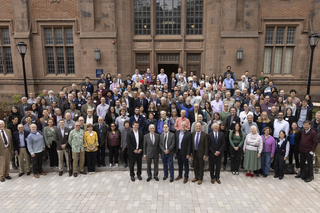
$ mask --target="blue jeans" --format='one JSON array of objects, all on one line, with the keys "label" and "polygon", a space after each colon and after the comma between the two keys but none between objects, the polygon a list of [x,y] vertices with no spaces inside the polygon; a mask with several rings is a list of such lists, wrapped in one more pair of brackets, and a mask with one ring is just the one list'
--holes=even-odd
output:
[{"label": "blue jeans", "polygon": [[163,164],[164,176],[167,177],[168,177],[168,165],[169,163],[170,177],[170,178],[174,178],[174,171],[173,158],[173,154],[164,154],[166,155],[161,155],[161,157]]},{"label": "blue jeans", "polygon": [[262,152],[261,155],[261,168],[264,174],[268,175],[269,173],[270,168],[271,164],[271,153],[269,152]]}]

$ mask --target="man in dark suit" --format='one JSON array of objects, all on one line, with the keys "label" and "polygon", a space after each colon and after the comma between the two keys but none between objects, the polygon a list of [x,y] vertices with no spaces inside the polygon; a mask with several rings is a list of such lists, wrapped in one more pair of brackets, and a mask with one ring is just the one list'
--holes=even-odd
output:
[{"label": "man in dark suit", "polygon": [[[220,172],[222,155],[224,148],[225,138],[224,133],[220,132],[218,132],[219,128],[219,124],[215,123],[212,126],[213,132],[209,133],[208,135],[208,139],[210,163],[210,171],[211,183],[214,184],[216,180],[217,184],[221,184],[221,181],[219,180],[220,176]],[[215,167],[216,165],[216,169],[215,171]]]},{"label": "man in dark suit", "polygon": [[189,172],[189,160],[191,153],[191,147],[192,139],[191,133],[186,130],[187,124],[184,120],[181,123],[181,130],[179,130],[175,132],[176,150],[176,155],[178,156],[179,174],[177,178],[174,180],[178,180],[182,179],[182,177],[183,165],[185,168],[184,180],[183,182],[184,184],[188,182]]},{"label": "man in dark suit", "polygon": [[146,181],[148,182],[152,179],[152,175],[151,168],[152,158],[154,161],[154,173],[153,175],[155,180],[158,181],[159,181],[158,174],[158,168],[160,155],[160,151],[159,146],[160,138],[159,134],[155,133],[155,127],[152,123],[150,126],[149,124],[149,133],[145,135],[144,136],[144,150],[143,148],[144,157],[147,161],[147,171],[148,177]]},{"label": "man in dark suit", "polygon": [[207,156],[208,152],[208,138],[207,134],[201,131],[201,127],[202,127],[200,122],[197,122],[195,126],[196,130],[197,131],[192,133],[192,141],[194,141],[194,143],[192,143],[191,155],[193,159],[195,178],[191,181],[194,182],[198,181],[198,184],[201,185],[202,183],[204,172],[203,167],[204,169],[204,162]]},{"label": "man in dark suit", "polygon": [[56,102],[58,105],[59,99],[58,98],[54,96],[54,94],[53,90],[49,90],[48,94],[50,95],[46,97],[45,98],[46,102],[47,100],[47,104],[51,106],[53,102]]},{"label": "man in dark suit", "polygon": [[25,108],[29,106],[31,106],[31,105],[27,103],[27,97],[22,97],[21,99],[22,103],[20,105],[19,103],[18,110],[22,116],[23,118],[26,114],[25,113]]},{"label": "man in dark suit", "polygon": [[93,126],[93,130],[97,133],[99,146],[98,145],[97,157],[97,161],[98,167],[102,167],[100,166],[106,167],[105,160],[106,138],[106,134],[109,127],[108,125],[104,123],[104,119],[101,117],[98,118],[98,123],[95,123]]},{"label": "man in dark suit", "polygon": [[98,116],[93,114],[93,110],[94,109],[91,108],[87,109],[87,115],[83,116],[84,118],[84,122],[85,124],[89,124],[89,123],[93,125],[94,124],[98,123]]},{"label": "man in dark suit", "polygon": [[136,107],[134,113],[134,115],[130,117],[129,122],[130,122],[130,126],[132,129],[134,121],[137,121],[139,124],[139,130],[143,131],[142,132],[144,131],[145,119],[141,114],[140,116],[140,111],[139,107]]},{"label": "man in dark suit", "polygon": [[307,104],[307,100],[305,99],[301,101],[301,106],[298,107],[295,114],[295,119],[297,122],[298,126],[301,131],[304,129],[304,121],[307,120],[311,121],[312,119],[312,110]]},{"label": "man in dark suit", "polygon": [[69,143],[68,145],[68,140],[70,133],[70,129],[66,127],[65,126],[65,122],[62,118],[59,122],[59,126],[55,131],[55,141],[57,144],[58,162],[59,172],[59,176],[62,176],[63,174],[63,159],[65,156],[68,171],[72,168],[69,168],[69,155],[70,153],[66,150],[70,150]]},{"label": "man in dark suit", "polygon": [[169,129],[169,125],[165,123],[163,126],[163,128],[164,132],[160,135],[160,146],[161,156],[163,164],[164,175],[163,180],[166,180],[168,177],[168,165],[169,163],[170,177],[170,182],[173,182],[174,178],[174,172],[173,159],[173,155],[175,152],[175,137],[174,133],[170,132]]},{"label": "man in dark suit", "polygon": [[127,103],[126,102],[122,102],[121,104],[121,108],[127,109],[126,110],[126,116],[131,117],[133,115],[133,111],[132,108],[128,108],[127,105]]},{"label": "man in dark suit", "polygon": [[127,75],[127,78],[124,82],[125,86],[127,87],[127,86],[132,84],[131,75]]},{"label": "man in dark suit", "polygon": [[27,147],[27,142],[26,138],[27,138],[30,132],[26,131],[24,131],[24,126],[21,124],[19,124],[18,127],[18,131],[14,132],[13,135],[13,144],[15,153],[18,157],[19,165],[19,169],[20,171],[18,176],[21,177],[23,174],[24,176],[24,160],[26,161],[26,165],[27,175],[29,176],[31,172],[31,167],[30,154]]},{"label": "man in dark suit", "polygon": [[154,102],[155,106],[157,107],[161,105],[161,103],[160,99],[157,98],[157,94],[155,92],[152,94],[152,98],[150,98],[150,102]]},{"label": "man in dark suit", "polygon": [[200,109],[199,111],[199,104],[194,104],[194,110],[191,110],[188,115],[188,119],[190,120],[190,125],[191,125],[195,122],[197,117],[199,114],[203,115],[203,113]]},{"label": "man in dark suit", "polygon": [[141,92],[140,95],[140,97],[136,99],[134,104],[134,108],[143,106],[144,110],[144,112],[146,112],[147,114],[148,108],[148,101],[145,97],[145,94]]},{"label": "man in dark suit", "polygon": [[123,97],[126,102],[128,108],[133,108],[134,106],[134,99],[133,98],[129,96],[129,92],[128,91],[124,91],[123,93]]},{"label": "man in dark suit", "polygon": [[64,103],[61,109],[64,115],[65,115],[65,111],[71,108],[70,107],[70,106],[73,101],[73,96],[70,92],[68,95],[68,100],[65,102]]},{"label": "man in dark suit", "polygon": [[57,103],[59,109],[60,107],[61,111],[63,109],[63,105],[68,101],[65,96],[66,94],[62,91],[60,91],[59,94],[58,102]]},{"label": "man in dark suit", "polygon": [[93,94],[94,88],[93,84],[90,82],[90,78],[88,76],[87,78],[86,76],[85,81],[81,86],[86,86],[86,91],[90,93],[91,94]]},{"label": "man in dark suit", "polygon": [[143,140],[143,132],[139,130],[139,122],[135,121],[132,124],[133,129],[128,132],[127,141],[128,151],[127,151],[129,158],[129,165],[130,171],[131,181],[135,182],[135,178],[134,167],[136,161],[137,163],[137,175],[139,180],[142,180],[141,174],[142,160]]},{"label": "man in dark suit", "polygon": [[240,123],[240,118],[236,115],[236,111],[235,107],[231,107],[230,110],[231,115],[227,117],[226,125],[226,129],[227,127],[229,131],[234,129],[234,127],[236,123]]}]

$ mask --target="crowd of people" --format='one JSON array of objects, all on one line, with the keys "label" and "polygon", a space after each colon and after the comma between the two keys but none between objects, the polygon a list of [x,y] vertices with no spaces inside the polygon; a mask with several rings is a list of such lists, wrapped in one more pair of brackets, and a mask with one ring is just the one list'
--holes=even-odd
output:
[{"label": "crowd of people", "polygon": [[[194,168],[194,178],[192,182],[202,183],[207,160],[210,173],[211,183],[220,183],[220,169],[226,170],[228,160],[231,160],[231,175],[239,175],[239,168],[245,169],[248,177],[260,176],[267,177],[272,166],[275,172],[274,178],[283,179],[285,170],[290,170],[306,182],[312,182],[314,170],[318,174],[320,167],[320,128],[320,111],[312,118],[313,105],[309,93],[301,100],[296,97],[297,92],[293,89],[287,92],[275,85],[262,71],[259,77],[250,74],[246,70],[238,82],[235,73],[228,66],[226,72],[221,76],[201,74],[199,81],[192,71],[188,77],[186,72],[179,69],[168,77],[162,68],[157,76],[149,70],[141,75],[136,68],[134,75],[127,75],[125,80],[121,75],[102,74],[95,87],[88,76],[80,87],[74,83],[69,91],[66,86],[57,94],[51,90],[43,90],[42,95],[37,97],[32,91],[28,97],[22,97],[20,105],[12,107],[7,123],[0,121],[0,182],[11,179],[9,173],[11,161],[13,169],[19,169],[19,177],[25,174],[24,161],[27,175],[31,175],[31,168],[35,178],[48,174],[42,170],[42,162],[49,159],[50,166],[59,168],[59,176],[63,175],[64,167],[76,177],[80,174],[95,174],[95,167],[106,166],[106,149],[109,153],[109,167],[119,167],[119,158],[124,161],[124,167],[130,169],[131,180],[135,182],[135,175],[141,181],[142,158],[147,160],[147,181],[154,179],[159,182],[158,167],[160,157],[162,160],[164,173],[163,180],[170,178],[170,182],[182,179],[184,183],[188,183],[190,166]],[[174,158],[178,161],[178,175],[174,180]],[[155,171],[150,170],[153,162]],[[315,155],[315,167],[312,163]],[[137,163],[137,172],[133,171]]]}]

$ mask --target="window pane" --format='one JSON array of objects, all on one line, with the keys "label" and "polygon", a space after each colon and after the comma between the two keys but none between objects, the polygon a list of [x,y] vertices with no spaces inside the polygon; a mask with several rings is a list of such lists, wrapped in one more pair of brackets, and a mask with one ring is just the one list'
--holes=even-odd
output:
[{"label": "window pane", "polygon": [[276,44],[283,44],[284,34],[284,32],[285,28],[279,28],[278,26],[277,30],[276,39]]},{"label": "window pane", "polygon": [[273,36],[274,28],[266,28],[265,43],[266,44],[273,44]]},{"label": "window pane", "polygon": [[150,35],[150,11],[151,13],[150,4],[150,0],[135,0],[134,2],[134,6],[135,30],[135,34],[138,35]]},{"label": "window pane", "polygon": [[202,34],[202,25],[203,7],[203,0],[187,0],[187,34],[191,34],[195,35],[198,34]]},{"label": "window pane", "polygon": [[156,34],[164,34],[166,35],[181,34],[181,0],[156,0],[156,24]]},{"label": "window pane", "polygon": [[9,29],[2,29],[3,44],[6,45],[10,45],[10,38]]},{"label": "window pane", "polygon": [[293,27],[289,27],[287,31],[287,44],[294,44],[294,40],[295,28]]},{"label": "window pane", "polygon": [[74,62],[74,51],[73,47],[68,47],[66,48],[67,60],[67,64],[68,74],[73,74],[75,73]]},{"label": "window pane", "polygon": [[48,74],[55,74],[55,70],[54,59],[53,47],[47,47],[46,50],[47,64]]},{"label": "window pane", "polygon": [[284,74],[291,74],[292,72],[292,65],[293,53],[293,49],[295,48],[291,47],[286,47],[285,59],[284,66]]},{"label": "window pane", "polygon": [[72,28],[65,28],[65,35],[66,45],[73,45],[73,33]]},{"label": "window pane", "polygon": [[55,44],[58,45],[63,45],[63,39],[62,28],[56,28],[55,30],[54,28],[55,34]]},{"label": "window pane", "polygon": [[3,48],[5,56],[6,70],[7,72],[5,73],[9,74],[13,74],[13,70],[12,59],[11,48],[9,47],[5,47],[7,48]]},{"label": "window pane", "polygon": [[274,69],[273,73],[276,74],[281,74],[282,59],[283,47],[276,47],[275,50],[274,65]]},{"label": "window pane", "polygon": [[45,35],[45,39],[46,45],[53,45],[53,41],[52,30],[51,28],[46,28],[45,30],[44,28]]},{"label": "window pane", "polygon": [[64,60],[64,54],[63,47],[58,47],[56,48],[57,62],[58,74],[63,74],[65,73]]},{"label": "window pane", "polygon": [[269,74],[271,73],[271,69],[272,55],[273,47],[265,47],[264,60],[264,68],[263,70],[265,74]]},{"label": "window pane", "polygon": [[3,74],[3,65],[2,58],[1,47],[0,49],[0,74]]}]

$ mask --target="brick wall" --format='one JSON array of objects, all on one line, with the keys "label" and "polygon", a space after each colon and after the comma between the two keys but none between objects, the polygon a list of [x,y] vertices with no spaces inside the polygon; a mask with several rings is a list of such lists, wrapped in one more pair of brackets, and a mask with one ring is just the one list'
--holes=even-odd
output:
[{"label": "brick wall", "polygon": [[0,5],[0,19],[12,19],[14,18],[13,5],[12,0],[1,0]]}]

